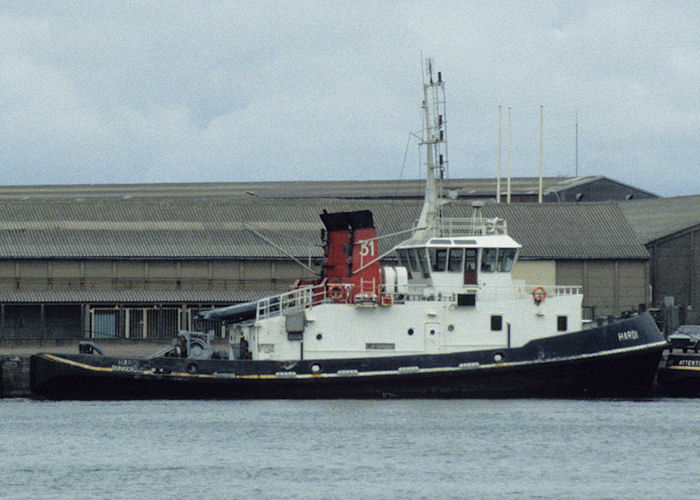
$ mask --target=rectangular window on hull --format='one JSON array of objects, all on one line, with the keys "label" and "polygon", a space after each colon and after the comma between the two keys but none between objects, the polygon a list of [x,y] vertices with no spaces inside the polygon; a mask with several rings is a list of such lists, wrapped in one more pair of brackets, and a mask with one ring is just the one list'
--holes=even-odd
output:
[{"label": "rectangular window on hull", "polygon": [[476,294],[472,293],[466,293],[464,294],[457,294],[457,305],[461,307],[464,306],[475,306],[476,300]]},{"label": "rectangular window on hull", "polygon": [[560,331],[567,331],[568,327],[568,325],[567,316],[558,316],[557,319],[557,330]]},{"label": "rectangular window on hull", "polygon": [[502,329],[502,316],[500,315],[492,315],[491,318],[491,330],[494,331],[501,331]]}]

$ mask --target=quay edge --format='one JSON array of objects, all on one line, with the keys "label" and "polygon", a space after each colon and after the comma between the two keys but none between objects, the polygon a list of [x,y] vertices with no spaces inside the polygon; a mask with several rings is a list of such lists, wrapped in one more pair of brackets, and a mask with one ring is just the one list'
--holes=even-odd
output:
[{"label": "quay edge", "polygon": [[0,398],[21,398],[32,397],[32,393],[30,387],[30,356],[6,355],[0,355]]}]

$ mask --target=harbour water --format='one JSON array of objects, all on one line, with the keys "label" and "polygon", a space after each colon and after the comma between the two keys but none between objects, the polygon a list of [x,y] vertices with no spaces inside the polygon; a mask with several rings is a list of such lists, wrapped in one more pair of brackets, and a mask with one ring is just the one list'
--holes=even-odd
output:
[{"label": "harbour water", "polygon": [[48,402],[19,399],[0,401],[0,497],[7,498],[377,498],[691,498],[700,496],[700,399],[655,399],[640,401],[537,400],[243,401]]}]

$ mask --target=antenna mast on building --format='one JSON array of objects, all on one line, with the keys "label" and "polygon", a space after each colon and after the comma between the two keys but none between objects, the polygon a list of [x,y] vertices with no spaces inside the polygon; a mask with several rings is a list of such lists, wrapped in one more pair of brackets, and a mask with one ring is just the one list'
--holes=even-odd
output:
[{"label": "antenna mast on building", "polygon": [[538,202],[541,203],[543,202],[543,104],[540,107],[540,139],[539,162],[539,175],[538,198]]},{"label": "antenna mast on building", "polygon": [[579,172],[578,149],[578,113],[576,109],[575,126],[575,176],[577,177],[579,176]]},{"label": "antenna mast on building", "polygon": [[500,104],[498,107],[498,142],[497,161],[497,165],[496,198],[496,202],[499,203],[501,202],[501,153],[502,149],[501,144],[502,117],[502,107]]},{"label": "antenna mast on building", "polygon": [[507,160],[507,194],[506,198],[507,200],[507,204],[511,204],[511,107],[508,107],[508,137]]}]

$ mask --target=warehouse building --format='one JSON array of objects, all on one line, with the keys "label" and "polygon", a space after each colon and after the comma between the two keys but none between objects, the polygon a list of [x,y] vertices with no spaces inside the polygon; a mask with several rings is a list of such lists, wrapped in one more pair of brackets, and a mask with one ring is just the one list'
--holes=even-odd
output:
[{"label": "warehouse building", "polygon": [[680,324],[700,324],[700,195],[644,200],[619,205],[634,230],[651,255],[650,270],[651,302],[653,306],[665,309],[668,317],[665,318],[668,332]]},{"label": "warehouse building", "polygon": [[[230,196],[232,183],[225,184],[134,186],[32,187],[6,188],[0,197],[0,342],[59,341],[86,337],[167,341],[180,329],[214,329],[223,336],[221,325],[197,325],[192,320],[199,310],[249,300],[287,290],[297,277],[311,278],[321,264],[320,212],[372,209],[380,237],[380,251],[384,252],[404,238],[418,216],[422,202],[415,196],[367,199],[316,197],[306,196],[271,197],[264,184]],[[585,296],[584,303],[589,317],[619,313],[637,308],[647,302],[649,252],[640,244],[616,203],[516,203],[509,205],[486,204],[483,215],[506,217],[511,235],[523,245],[515,276],[534,285],[582,285]],[[447,209],[449,216],[470,216],[472,208],[469,198],[460,198]],[[288,186],[277,191],[286,195],[299,189],[298,183],[282,183]],[[372,182],[356,183],[371,190]]]}]

